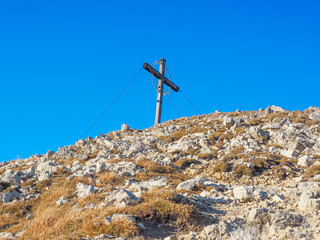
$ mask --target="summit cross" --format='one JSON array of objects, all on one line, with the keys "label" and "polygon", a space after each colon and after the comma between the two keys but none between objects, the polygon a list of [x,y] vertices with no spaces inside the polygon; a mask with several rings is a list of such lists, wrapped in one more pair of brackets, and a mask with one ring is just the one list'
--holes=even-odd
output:
[{"label": "summit cross", "polygon": [[162,59],[161,57],[160,62],[159,72],[147,63],[143,63],[143,68],[149,72],[158,79],[158,84],[157,93],[158,91],[157,98],[156,113],[155,122],[155,126],[161,122],[162,103],[163,93],[163,87],[165,83],[169,88],[170,88],[176,92],[180,91],[179,90],[179,87],[172,82],[172,81],[165,77],[165,72],[166,66],[165,68],[166,61],[163,57]]}]

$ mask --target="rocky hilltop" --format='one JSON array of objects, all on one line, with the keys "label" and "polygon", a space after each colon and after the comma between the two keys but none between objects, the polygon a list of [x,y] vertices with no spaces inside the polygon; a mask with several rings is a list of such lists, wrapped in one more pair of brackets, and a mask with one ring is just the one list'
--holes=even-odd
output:
[{"label": "rocky hilltop", "polygon": [[24,160],[0,163],[0,239],[180,239],[247,239],[320,239],[320,108],[311,107],[303,111],[287,111],[277,106],[272,106],[255,111],[222,113],[218,112],[210,114],[168,121],[154,127],[142,130],[130,129],[128,125],[123,125],[121,130],[78,141],[73,145],[62,147],[56,152],[49,151],[43,155],[36,155]]}]

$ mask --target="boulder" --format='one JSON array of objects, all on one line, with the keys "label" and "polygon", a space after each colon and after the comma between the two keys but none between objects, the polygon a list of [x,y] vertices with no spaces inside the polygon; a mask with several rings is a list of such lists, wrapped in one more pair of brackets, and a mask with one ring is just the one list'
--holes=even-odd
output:
[{"label": "boulder", "polygon": [[263,214],[264,216],[266,212],[267,214],[267,209],[263,208],[255,208],[251,209],[248,215],[247,221],[250,222],[255,222],[259,217],[260,219]]},{"label": "boulder", "polygon": [[5,193],[4,194],[2,197],[2,201],[5,203],[11,202],[14,198],[18,197],[20,194],[18,191],[13,191],[11,192],[9,191]]},{"label": "boulder", "polygon": [[137,191],[146,191],[153,188],[157,188],[164,187],[168,186],[167,182],[167,178],[165,177],[163,177],[159,176],[161,177],[150,178],[149,180],[140,182],[134,183],[130,186],[130,190]]},{"label": "boulder", "polygon": [[267,112],[265,113],[276,113],[286,111],[282,108],[274,105],[270,106],[268,106],[265,111]]},{"label": "boulder", "polygon": [[223,119],[225,127],[229,128],[233,126],[235,123],[234,119],[232,117],[228,116],[224,117]]},{"label": "boulder", "polygon": [[146,171],[138,165],[134,163],[122,161],[123,162],[121,162],[114,164],[106,164],[106,169],[116,174],[121,177],[126,177],[124,176],[132,177],[136,175],[138,173]]},{"label": "boulder", "polygon": [[124,151],[124,154],[129,156],[131,155],[135,155],[139,153],[143,153],[146,150],[150,148],[149,146],[144,144],[145,143],[140,142],[136,142],[134,143],[130,146],[128,150]]},{"label": "boulder", "polygon": [[289,158],[295,158],[300,156],[300,153],[294,150],[288,150],[282,149],[281,151],[281,155],[282,155]]},{"label": "boulder", "polygon": [[219,231],[218,224],[213,224],[205,227],[204,228],[200,233],[200,237],[203,239],[214,239],[219,235]]},{"label": "boulder", "polygon": [[53,176],[48,172],[47,171],[45,172],[41,172],[38,178],[39,181],[44,181],[49,179]]},{"label": "boulder", "polygon": [[27,178],[32,178],[35,174],[35,168],[32,166],[31,168],[27,169],[24,173]]},{"label": "boulder", "polygon": [[310,119],[317,122],[320,122],[320,110],[317,110],[317,111],[310,113],[309,116]]},{"label": "boulder", "polygon": [[123,219],[133,223],[136,223],[136,221],[134,217],[129,215],[121,214],[113,214],[111,220],[114,221],[121,219]]},{"label": "boulder", "polygon": [[19,184],[21,180],[21,177],[16,173],[15,173],[10,169],[9,169],[5,171],[1,177],[0,183],[4,185],[6,185]]},{"label": "boulder", "polygon": [[301,215],[297,215],[286,212],[280,211],[278,211],[273,214],[271,214],[271,224],[275,226],[279,229],[284,229],[288,227],[297,227],[301,226],[303,222],[303,218]]},{"label": "boulder", "polygon": [[201,177],[197,177],[194,179],[188,180],[180,183],[177,187],[176,189],[179,190],[190,190],[188,191],[196,190],[199,186],[203,185],[205,181],[208,181],[208,179]]},{"label": "boulder", "polygon": [[132,205],[138,201],[138,198],[132,193],[126,190],[122,189],[118,189],[111,192],[106,196],[105,200],[105,204],[108,205],[114,205],[114,206],[119,208],[124,207],[130,205]]},{"label": "boulder", "polygon": [[96,168],[96,172],[99,173],[103,172],[105,170],[106,166],[105,162],[102,160],[101,160],[97,162]]},{"label": "boulder", "polygon": [[310,157],[306,155],[303,156],[299,158],[298,159],[297,165],[298,163],[298,165],[303,167],[307,167],[311,165],[312,165],[313,161],[314,160]]},{"label": "boulder", "polygon": [[264,131],[262,128],[253,126],[249,128],[249,132],[250,134],[255,140],[265,142],[269,139],[269,135],[268,132]]},{"label": "boulder", "polygon": [[81,198],[91,194],[95,192],[95,187],[93,185],[89,185],[79,182],[76,187],[76,192],[79,198]]},{"label": "boulder", "polygon": [[64,167],[62,166],[64,165],[58,164],[56,162],[46,159],[46,160],[38,164],[37,168],[37,172],[41,172],[39,173],[45,172],[49,172],[51,174],[56,172],[58,168]]},{"label": "boulder", "polygon": [[121,129],[121,131],[126,131],[130,130],[130,126],[126,124],[122,124]]},{"label": "boulder", "polygon": [[238,186],[233,189],[233,195],[235,199],[240,201],[241,202],[245,202],[253,199],[254,197],[254,192],[255,188],[252,186]]},{"label": "boulder", "polygon": [[320,194],[316,191],[306,190],[308,191],[305,191],[301,194],[298,205],[298,209],[301,211],[316,211],[320,209],[320,199],[316,199],[316,197]]}]

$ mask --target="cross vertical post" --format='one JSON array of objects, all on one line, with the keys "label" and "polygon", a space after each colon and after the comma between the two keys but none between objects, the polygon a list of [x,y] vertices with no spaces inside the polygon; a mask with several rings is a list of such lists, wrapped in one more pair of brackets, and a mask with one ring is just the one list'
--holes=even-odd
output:
[{"label": "cross vertical post", "polygon": [[165,66],[166,60],[163,58],[161,58],[160,61],[159,73],[162,75],[161,78],[158,79],[158,88],[157,101],[156,110],[155,125],[159,124],[161,121],[161,113],[162,107],[163,89],[163,85],[164,81],[163,77],[165,74]]},{"label": "cross vertical post", "polygon": [[143,63],[143,68],[149,72],[155,77],[158,78],[158,83],[157,92],[158,92],[157,96],[156,115],[155,122],[155,126],[161,122],[162,101],[163,95],[163,90],[164,84],[165,84],[174,91],[177,92],[179,91],[179,87],[172,82],[171,79],[169,79],[165,77],[166,61],[163,57],[161,60],[160,58],[160,63],[159,72],[147,63]]}]

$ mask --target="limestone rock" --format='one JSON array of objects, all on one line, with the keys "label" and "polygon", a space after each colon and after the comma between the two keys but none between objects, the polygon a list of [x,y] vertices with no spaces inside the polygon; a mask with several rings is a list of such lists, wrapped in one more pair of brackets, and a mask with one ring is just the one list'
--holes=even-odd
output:
[{"label": "limestone rock", "polygon": [[93,185],[89,185],[79,182],[76,187],[76,192],[79,198],[81,198],[91,194],[95,192],[95,187]]},{"label": "limestone rock", "polygon": [[202,177],[197,177],[194,179],[188,180],[180,183],[177,187],[176,189],[179,190],[187,190],[191,191],[196,189],[198,187],[202,185],[203,185],[204,181],[207,181],[207,179]]},{"label": "limestone rock", "polygon": [[113,214],[111,220],[114,221],[121,219],[124,219],[130,222],[135,223],[136,223],[136,221],[134,217],[129,215],[121,214]]},{"label": "limestone rock", "polygon": [[233,194],[234,198],[240,201],[241,202],[245,202],[253,199],[254,197],[254,190],[255,190],[253,186],[238,186],[233,189]]},{"label": "limestone rock", "polygon": [[280,229],[284,229],[288,227],[288,226],[293,227],[297,227],[301,226],[303,221],[303,217],[300,215],[292,214],[287,212],[281,211],[277,211],[277,212],[271,215],[271,217],[272,225],[276,226],[276,228]]},{"label": "limestone rock", "polygon": [[307,190],[302,193],[299,200],[298,207],[300,211],[316,211],[320,209],[320,199],[316,199],[317,195],[319,195],[320,194],[316,191]]},{"label": "limestone rock", "polygon": [[215,239],[218,235],[219,237],[219,231],[218,224],[214,224],[207,226],[201,231],[200,236],[201,239]]},{"label": "limestone rock", "polygon": [[41,172],[38,178],[38,179],[40,182],[43,181],[50,179],[52,176],[48,171],[44,171],[46,172]]},{"label": "limestone rock", "polygon": [[56,163],[56,162],[49,160],[48,161],[47,159],[42,162],[38,164],[37,168],[37,172],[43,173],[41,172],[47,172],[51,174],[56,172],[58,168],[63,168],[63,165],[59,164]]},{"label": "limestone rock", "polygon": [[303,167],[307,167],[311,165],[312,165],[313,161],[312,158],[308,157],[310,156],[305,155],[303,156],[299,158],[298,157],[298,162],[297,164]]},{"label": "limestone rock", "polygon": [[258,127],[251,127],[249,130],[250,135],[255,139],[258,141],[266,142],[268,140],[269,136],[268,132],[264,131],[262,128]]},{"label": "limestone rock", "polygon": [[282,108],[274,105],[270,106],[268,106],[265,111],[267,112],[265,113],[276,113],[286,111]]},{"label": "limestone rock", "polygon": [[132,205],[139,200],[138,199],[133,193],[123,189],[118,189],[120,190],[115,190],[107,195],[105,199],[105,204],[108,205],[114,205],[119,208],[124,207],[128,205]]},{"label": "limestone rock", "polygon": [[9,191],[5,193],[4,194],[2,197],[2,201],[5,203],[11,202],[14,198],[18,197],[20,194],[19,192],[15,191],[11,192]]},{"label": "limestone rock", "polygon": [[70,202],[68,199],[63,196],[61,197],[60,198],[60,199],[56,201],[56,203],[59,207],[60,206],[69,202]]},{"label": "limestone rock", "polygon": [[9,169],[5,171],[1,177],[0,183],[4,185],[6,185],[19,184],[21,180],[21,178],[18,174],[14,173],[11,169]]},{"label": "limestone rock", "polygon": [[309,116],[310,119],[316,121],[316,122],[320,122],[320,110],[317,110],[317,111],[310,113]]},{"label": "limestone rock", "polygon": [[122,124],[121,129],[121,131],[126,131],[130,130],[130,126],[126,124]]},{"label": "limestone rock", "polygon": [[224,125],[228,128],[232,127],[235,123],[234,119],[232,117],[228,116],[227,116],[223,118],[224,122]]},{"label": "limestone rock", "polygon": [[35,169],[32,165],[32,167],[25,171],[24,173],[27,178],[32,178],[35,174]]},{"label": "limestone rock", "polygon": [[106,165],[103,160],[99,160],[101,161],[98,161],[96,169],[97,174],[98,173],[100,173],[104,171],[106,167]]},{"label": "limestone rock", "polygon": [[149,190],[153,188],[159,188],[168,186],[167,182],[167,178],[165,177],[155,177],[157,178],[152,178],[146,181],[139,182],[135,183],[132,183],[130,187],[130,190],[140,191],[144,191]]},{"label": "limestone rock", "polygon": [[127,162],[123,161],[115,164],[106,164],[106,165],[105,169],[115,173],[116,174],[121,177],[125,177],[125,176],[129,177],[133,177],[134,176],[138,173],[143,172],[146,170],[140,167],[140,166],[136,164],[131,162]]}]

